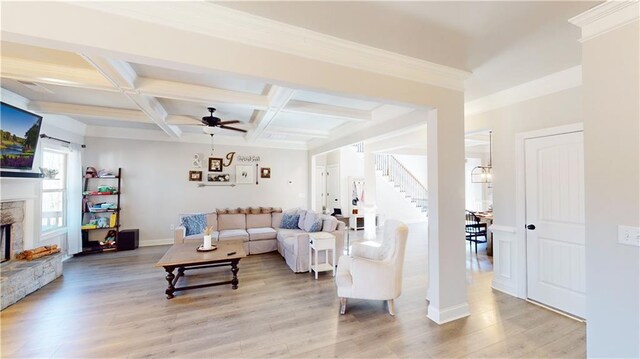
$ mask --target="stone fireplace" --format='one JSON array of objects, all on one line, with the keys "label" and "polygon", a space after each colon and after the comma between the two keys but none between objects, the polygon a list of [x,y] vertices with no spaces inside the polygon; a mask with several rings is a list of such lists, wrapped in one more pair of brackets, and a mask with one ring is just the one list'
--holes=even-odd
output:
[{"label": "stone fireplace", "polygon": [[12,201],[5,201],[0,203],[0,222],[2,238],[0,246],[2,253],[2,262],[0,266],[0,311],[54,280],[62,274],[63,268],[62,261],[63,255],[60,253],[30,261],[14,259],[18,253],[31,248],[25,248],[25,242],[29,242],[29,247],[38,242],[33,238],[27,238],[27,225],[33,221],[28,219],[27,214],[33,212],[28,210],[30,207],[25,200],[16,200]]},{"label": "stone fireplace", "polygon": [[25,207],[25,201],[0,202],[0,220],[2,240],[0,249],[2,252],[2,262],[9,260],[14,259],[16,254],[24,250],[24,229]]}]

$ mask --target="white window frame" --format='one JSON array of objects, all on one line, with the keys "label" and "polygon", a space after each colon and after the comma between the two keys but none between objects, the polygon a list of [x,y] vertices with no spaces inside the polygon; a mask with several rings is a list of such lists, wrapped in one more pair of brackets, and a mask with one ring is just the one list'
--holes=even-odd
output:
[{"label": "white window frame", "polygon": [[[46,179],[42,179],[40,204],[41,206],[41,219],[40,223],[41,231],[41,242],[67,232],[67,221],[68,215],[67,210],[68,190],[67,192],[68,160],[69,151],[66,148],[48,145],[49,146],[43,146],[41,153],[41,158],[44,158],[44,152],[51,152],[64,155],[64,161],[63,166],[64,170],[63,187],[62,189],[43,189]],[[54,193],[57,192],[62,192],[63,201],[62,206],[62,214],[63,222],[62,226],[46,230],[44,228],[42,224],[42,217],[44,213],[44,208],[42,207],[43,197],[44,193]]]}]

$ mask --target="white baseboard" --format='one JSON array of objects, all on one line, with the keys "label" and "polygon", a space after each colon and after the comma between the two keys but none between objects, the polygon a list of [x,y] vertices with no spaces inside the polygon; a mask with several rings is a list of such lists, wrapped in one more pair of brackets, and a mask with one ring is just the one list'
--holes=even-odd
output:
[{"label": "white baseboard", "polygon": [[470,315],[468,304],[465,301],[465,303],[454,306],[449,307],[442,309],[437,308],[430,304],[429,303],[427,317],[438,324],[442,324],[456,320]]},{"label": "white baseboard", "polygon": [[491,287],[494,289],[509,295],[516,297],[518,297],[516,288],[509,284],[507,284],[498,280],[494,279],[492,280]]},{"label": "white baseboard", "polygon": [[174,239],[172,238],[167,238],[163,239],[157,239],[141,241],[139,244],[140,247],[154,246],[165,245],[174,244]]}]

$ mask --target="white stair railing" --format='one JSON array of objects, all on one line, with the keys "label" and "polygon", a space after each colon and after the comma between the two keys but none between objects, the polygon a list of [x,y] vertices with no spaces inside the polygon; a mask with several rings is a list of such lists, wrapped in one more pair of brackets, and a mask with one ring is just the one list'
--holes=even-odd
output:
[{"label": "white stair railing", "polygon": [[417,180],[414,175],[393,156],[388,154],[375,154],[375,162],[376,170],[380,171],[384,177],[387,177],[401,193],[402,193],[424,213],[426,214],[428,209],[428,190]]}]

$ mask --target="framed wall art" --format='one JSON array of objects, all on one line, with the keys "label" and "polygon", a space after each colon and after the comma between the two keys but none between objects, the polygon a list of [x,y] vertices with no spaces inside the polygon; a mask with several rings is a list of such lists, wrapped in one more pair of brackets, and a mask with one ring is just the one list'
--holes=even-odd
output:
[{"label": "framed wall art", "polygon": [[223,159],[221,158],[209,158],[208,169],[211,172],[222,172],[223,168]]},{"label": "framed wall art", "polygon": [[255,167],[251,165],[236,165],[236,184],[252,184],[256,181],[255,177],[256,175],[255,171],[256,171]]},{"label": "framed wall art", "polygon": [[202,181],[202,171],[189,171],[189,181]]}]

